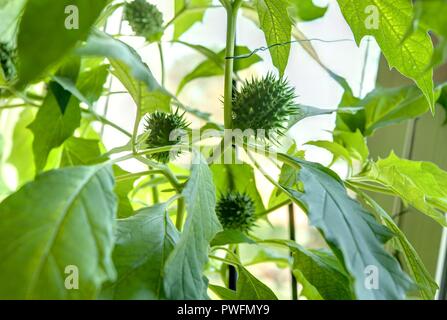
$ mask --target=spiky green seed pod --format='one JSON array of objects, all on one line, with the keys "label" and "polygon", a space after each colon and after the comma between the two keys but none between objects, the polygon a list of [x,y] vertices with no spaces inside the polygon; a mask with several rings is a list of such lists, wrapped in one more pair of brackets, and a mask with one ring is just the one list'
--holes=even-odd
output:
[{"label": "spiky green seed pod", "polygon": [[16,76],[16,66],[17,56],[16,51],[10,44],[6,43],[0,43],[0,64],[2,71],[4,77],[7,82],[12,81]]},{"label": "spiky green seed pod", "polygon": [[256,220],[255,213],[255,205],[251,197],[244,193],[234,192],[229,192],[228,194],[222,195],[217,204],[216,209],[216,214],[224,229],[237,230],[244,232],[249,231],[254,225]]},{"label": "spiky green seed pod", "polygon": [[136,0],[125,4],[124,11],[124,17],[129,23],[129,24],[136,35],[144,37],[150,42],[152,42],[160,40],[163,34],[163,18],[162,14],[155,5],[149,3],[145,0]]},{"label": "spiky green seed pod", "polygon": [[[175,113],[154,112],[145,118],[145,128],[148,132],[148,136],[146,140],[147,147],[151,149],[166,146],[171,146],[179,144],[183,136],[186,134],[189,124],[184,117],[184,114],[179,114],[177,109]],[[175,153],[168,151],[149,155],[149,158],[161,163],[167,163],[173,157],[179,154],[181,152]]]},{"label": "spiky green seed pod", "polygon": [[253,79],[245,82],[243,86],[238,90],[236,87],[233,96],[233,129],[240,129],[243,131],[249,129],[253,130],[256,138],[259,138],[257,130],[264,130],[266,139],[274,139],[274,135],[283,135],[286,129],[285,124],[290,116],[296,112],[296,105],[294,101],[296,97],[294,90],[285,79],[276,77],[271,72],[261,79]]}]

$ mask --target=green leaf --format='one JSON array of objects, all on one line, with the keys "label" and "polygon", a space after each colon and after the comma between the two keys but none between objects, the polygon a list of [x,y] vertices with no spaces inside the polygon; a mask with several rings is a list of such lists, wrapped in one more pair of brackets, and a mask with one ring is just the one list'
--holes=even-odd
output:
[{"label": "green leaf", "polygon": [[[289,189],[289,193],[295,200],[305,204],[308,210],[308,214],[311,225],[319,229],[330,246],[343,262],[345,267],[354,279],[354,289],[358,299],[403,299],[411,283],[408,277],[401,269],[398,263],[384,248],[384,244],[392,235],[387,229],[376,221],[373,216],[364,210],[359,203],[349,197],[341,180],[334,172],[318,164],[285,155],[281,155],[288,164],[296,168],[300,168],[299,176],[304,185],[304,194]],[[379,288],[370,290],[365,285],[365,271],[368,266],[373,266],[379,269],[378,277]]]},{"label": "green leaf", "polygon": [[142,114],[147,113],[151,113],[158,110],[159,111],[170,112],[171,108],[170,106],[171,98],[164,90],[159,89],[152,91],[147,89],[147,87],[141,81],[137,81],[132,77],[128,66],[117,60],[110,60],[113,67],[113,73],[121,82],[126,88],[138,107],[140,108]]},{"label": "green leaf", "polygon": [[100,154],[101,154],[98,140],[86,139],[74,137],[69,137],[64,143],[60,167],[76,166],[83,165],[89,165],[97,163],[102,162],[99,158]]},{"label": "green leaf", "polygon": [[[28,127],[32,131],[34,136],[33,145],[33,150],[36,169],[38,173],[43,170],[47,162],[51,150],[58,147],[63,144],[65,140],[72,136],[76,128],[80,127],[81,111],[79,107],[79,101],[68,91],[56,81],[50,81],[47,95],[34,120]],[[60,68],[57,74],[62,79],[67,79],[70,81],[75,82],[78,76],[79,68],[79,61],[70,60]]]},{"label": "green leaf", "polygon": [[[86,167],[75,167],[47,172],[38,176],[35,181],[27,184],[0,204],[0,244],[2,249],[0,253],[0,298],[5,299],[91,299],[95,297],[103,282],[114,279],[115,271],[112,262],[113,236],[113,228],[116,211],[116,201],[113,191],[114,182],[110,167],[102,165]],[[71,284],[69,266],[77,268],[79,277],[79,290],[67,290],[65,284]]]},{"label": "green leaf", "polygon": [[421,295],[424,299],[430,300],[434,299],[438,287],[431,275],[425,267],[421,259],[416,251],[403,233],[386,211],[373,200],[365,194],[361,192],[360,196],[365,199],[365,201],[374,211],[374,212],[380,216],[390,230],[395,233],[401,252],[402,252],[409,270],[410,274],[419,288]]},{"label": "green leaf", "polygon": [[442,0],[434,0],[429,1],[418,1],[414,3],[416,13],[414,18],[416,19],[416,25],[423,27],[424,29],[434,31],[438,35],[445,38],[447,37],[447,19],[444,13],[447,9],[447,3]]},{"label": "green leaf", "polygon": [[[19,82],[18,86],[25,85],[37,79],[45,73],[49,68],[53,66],[74,48],[77,42],[86,38],[99,15],[108,2],[108,0],[98,0],[93,2],[89,0],[78,0],[74,3],[70,0],[58,0],[57,2],[50,0],[28,0],[20,23],[17,44],[20,63],[19,74]],[[75,5],[78,10],[79,20],[78,28],[66,28],[66,20],[70,20],[70,14],[65,13],[66,8]]]},{"label": "green leaf", "polygon": [[352,300],[355,296],[352,291],[350,278],[344,270],[342,265],[332,253],[323,249],[316,250],[306,249],[292,241],[273,240],[273,243],[278,243],[288,246],[293,256],[293,262],[292,271],[298,281],[303,287],[301,294],[307,298],[313,300]]},{"label": "green leaf", "polygon": [[19,118],[16,123],[14,128],[12,140],[13,145],[9,156],[7,162],[13,165],[16,169],[17,182],[19,187],[25,183],[33,179],[35,174],[35,170],[33,150],[32,149],[33,135],[27,127],[33,120],[36,114],[35,110],[31,108],[25,108],[20,114]]},{"label": "green leaf", "polygon": [[433,76],[433,71],[430,67],[433,51],[433,45],[430,37],[425,31],[418,30],[407,37],[407,32],[412,23],[413,15],[413,9],[411,0],[396,0],[392,1],[386,0],[338,0],[342,13],[353,31],[357,44],[360,44],[361,39],[365,36],[369,35],[374,37],[379,45],[391,68],[395,68],[405,76],[414,80],[425,96],[432,111],[434,111]]},{"label": "green leaf", "polygon": [[337,259],[332,253],[322,250],[308,250],[292,242],[289,246],[293,254],[293,272],[299,283],[303,285],[302,295],[310,299],[339,300],[350,300],[354,298],[349,277],[345,272]]},{"label": "green leaf", "polygon": [[336,142],[332,141],[327,141],[319,140],[317,141],[310,141],[305,144],[307,145],[311,145],[317,147],[322,148],[332,153],[334,157],[332,163],[335,162],[338,158],[342,158],[347,161],[350,167],[352,167],[352,163],[351,156],[347,149],[341,145]]},{"label": "green leaf", "polygon": [[238,279],[236,285],[236,300],[277,300],[277,298],[273,291],[263,283],[254,276],[245,268],[240,264],[237,269],[238,269]]},{"label": "green leaf", "polygon": [[444,213],[447,211],[447,173],[434,164],[429,162],[405,160],[398,157],[392,152],[388,158],[380,160],[371,164],[369,171],[365,173],[365,178],[373,182],[379,183],[385,186],[394,192],[405,201],[420,211],[432,218],[443,226],[447,226],[446,218]]},{"label": "green leaf", "polygon": [[220,246],[228,244],[232,244],[245,243],[252,244],[256,243],[256,242],[243,233],[237,230],[225,230],[216,234],[211,243],[211,246]]},{"label": "green leaf", "polygon": [[[215,56],[211,59],[205,61],[201,63],[192,71],[183,78],[178,87],[177,94],[179,94],[186,85],[190,82],[196,79],[207,77],[217,76],[224,75],[225,49],[224,49],[217,53],[212,52]],[[263,60],[257,55],[253,55],[248,58],[240,59],[236,59],[234,65],[234,70],[235,72],[243,70],[258,62]],[[235,56],[243,55],[251,53],[250,49],[244,46],[237,46],[235,49]]]},{"label": "green leaf", "polygon": [[96,31],[89,38],[85,45],[77,50],[78,54],[86,56],[99,56],[108,58],[113,68],[113,74],[121,81],[143,113],[150,112],[157,110],[170,112],[170,102],[171,96],[162,88],[153,75],[151,71],[135,50],[123,42],[116,39],[102,32]]},{"label": "green leaf", "polygon": [[77,83],[77,88],[82,94],[85,98],[89,105],[93,105],[101,96],[103,92],[105,82],[106,82],[108,75],[109,65],[100,65],[98,66],[84,71],[80,73]]},{"label": "green leaf", "polygon": [[[256,0],[256,7],[259,15],[260,27],[264,32],[266,40],[268,46],[277,45],[270,48],[270,52],[274,66],[278,69],[280,75],[283,75],[288,63],[291,45],[286,43],[291,41],[291,36],[292,22],[289,17],[288,12],[288,4],[282,0]],[[279,45],[277,44],[283,44],[285,45]]]},{"label": "green leaf", "polygon": [[328,7],[320,7],[315,5],[312,0],[288,0],[292,6],[292,14],[302,21],[310,21],[315,20],[324,16],[327,11]]},{"label": "green leaf", "polygon": [[369,156],[369,150],[365,138],[358,128],[355,132],[345,131],[339,131],[335,130],[333,133],[334,141],[343,146],[349,153],[352,157],[358,160],[362,163],[366,162]]},{"label": "green leaf", "polygon": [[255,256],[252,259],[245,263],[245,266],[248,266],[262,263],[271,262],[275,263],[278,268],[288,268],[289,266],[289,262],[290,258],[289,255],[284,254],[274,250],[264,248],[260,250],[259,250]]},{"label": "green leaf", "polygon": [[234,263],[238,272],[238,277],[236,285],[236,291],[222,287],[213,285],[210,285],[210,289],[214,291],[217,295],[223,299],[228,300],[278,300],[276,296],[270,288],[263,283],[253,275],[238,261]]},{"label": "green leaf", "polygon": [[347,107],[335,109],[322,109],[310,106],[304,105],[297,105],[294,111],[294,114],[290,115],[287,126],[289,129],[302,120],[308,117],[312,117],[322,115],[326,115],[334,113],[345,115],[345,114],[350,115],[354,115],[363,111],[363,107]]},{"label": "green leaf", "polygon": [[177,40],[196,23],[202,21],[206,10],[208,6],[212,5],[212,0],[175,0],[175,13],[176,17],[174,23],[174,40]]},{"label": "green leaf", "polygon": [[376,89],[369,94],[359,103],[365,107],[366,125],[365,135],[371,135],[375,130],[389,125],[398,123],[415,118],[427,112],[430,108],[429,104],[425,98],[416,87],[410,85],[410,87],[383,89],[382,88]]},{"label": "green leaf", "polygon": [[115,248],[113,252],[113,260],[118,273],[117,280],[109,287],[105,291],[106,298],[121,299],[138,299],[143,300],[162,299],[166,298],[164,293],[163,284],[163,273],[166,260],[168,256],[174,248],[175,244],[178,240],[179,234],[169,217],[167,213],[167,204],[163,203],[139,210],[135,215],[129,218],[118,220],[118,226],[116,234],[116,241]]},{"label": "green leaf", "polygon": [[236,292],[227,288],[215,285],[209,285],[209,288],[219,297],[224,300],[237,300]]},{"label": "green leaf", "polygon": [[214,164],[210,166],[210,168],[213,174],[214,185],[216,186],[216,192],[219,196],[229,191],[235,191],[249,195],[254,202],[257,215],[258,214],[266,210],[261,197],[257,189],[255,177],[253,168],[249,165],[245,163],[239,164]]},{"label": "green leaf", "polygon": [[126,171],[120,167],[114,164],[113,168],[114,174],[116,178],[115,193],[118,198],[118,218],[126,218],[132,216],[134,213],[134,211],[128,196],[130,192],[134,189],[134,184],[137,179],[136,177],[131,178],[127,178],[123,180],[117,178],[120,176],[124,176],[130,173]]},{"label": "green leaf", "polygon": [[71,99],[64,113],[63,114],[53,93],[49,92],[38,112],[35,119],[28,127],[32,131],[34,136],[33,145],[33,150],[36,169],[38,172],[42,171],[46,164],[50,151],[59,146],[62,145],[65,140],[71,137],[76,128],[79,127],[81,118],[79,105],[77,100]]},{"label": "green leaf", "polygon": [[177,245],[166,262],[164,287],[166,294],[169,299],[203,299],[207,297],[207,280],[203,274],[203,270],[208,259],[208,251],[210,242],[218,232],[222,229],[215,213],[216,199],[212,176],[211,172],[206,162],[200,154],[197,154],[191,169],[191,176],[183,192],[185,200],[188,215],[179,241]]},{"label": "green leaf", "polygon": [[0,0],[0,21],[3,21],[0,25],[0,42],[9,42],[13,39],[14,35],[20,15],[27,0]]}]

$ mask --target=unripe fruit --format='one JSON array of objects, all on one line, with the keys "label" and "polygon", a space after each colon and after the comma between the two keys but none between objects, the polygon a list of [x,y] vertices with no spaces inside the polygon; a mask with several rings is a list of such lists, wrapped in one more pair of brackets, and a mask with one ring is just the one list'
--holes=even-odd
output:
[{"label": "unripe fruit", "polygon": [[[179,114],[177,109],[175,113],[154,112],[145,118],[146,123],[145,128],[148,132],[148,136],[146,140],[147,147],[151,149],[166,146],[171,146],[179,144],[181,142],[181,138],[185,135],[189,125],[185,119],[183,114]],[[149,158],[161,163],[166,163],[170,161],[171,156],[176,156],[181,152],[175,153],[168,151],[164,152],[148,155]]]},{"label": "unripe fruit", "polygon": [[163,34],[163,18],[162,14],[155,5],[149,3],[145,0],[136,0],[125,4],[124,11],[124,17],[129,23],[129,24],[136,35],[144,37],[150,42],[154,42],[160,40]]},{"label": "unripe fruit", "polygon": [[7,82],[12,81],[16,76],[17,75],[16,70],[16,64],[17,58],[16,51],[10,44],[1,42],[0,45],[0,64],[2,71],[4,77]]},{"label": "unripe fruit", "polygon": [[250,230],[255,224],[256,219],[255,212],[255,205],[251,197],[244,193],[234,192],[229,192],[229,193],[222,195],[217,204],[216,209],[216,214],[224,229],[229,230],[236,230],[246,232]]},{"label": "unripe fruit", "polygon": [[245,82],[241,89],[235,89],[233,97],[233,129],[240,129],[244,131],[248,129],[252,129],[257,139],[259,136],[258,130],[264,130],[266,139],[274,139],[274,135],[283,135],[286,130],[285,124],[291,115],[296,114],[296,105],[294,101],[296,97],[294,90],[285,79],[279,78],[270,73],[260,79],[253,79]]}]

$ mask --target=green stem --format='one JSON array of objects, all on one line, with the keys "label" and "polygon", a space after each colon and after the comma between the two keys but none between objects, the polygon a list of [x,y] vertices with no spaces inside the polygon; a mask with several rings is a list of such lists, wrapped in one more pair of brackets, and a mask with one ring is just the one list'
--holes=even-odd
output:
[{"label": "green stem", "polygon": [[[224,104],[224,123],[225,129],[232,129],[232,110],[233,102],[232,104],[233,86],[233,79],[234,59],[225,59],[225,71]],[[238,9],[240,8],[241,2],[236,0],[232,5],[226,5],[223,3],[226,9],[227,13],[227,29],[226,50],[225,57],[233,57],[235,52],[235,48],[236,28]]]},{"label": "green stem", "polygon": [[344,182],[348,187],[352,186],[357,187],[361,189],[373,192],[379,193],[396,197],[397,195],[392,191],[386,188],[380,186],[364,183],[357,182],[349,180]]},{"label": "green stem", "polygon": [[158,46],[160,59],[161,71],[161,84],[163,87],[165,86],[166,74],[164,57],[163,48],[161,42],[158,42]]},{"label": "green stem", "polygon": [[177,209],[176,224],[176,228],[180,231],[182,230],[185,212],[185,199],[182,197],[180,197],[177,201]]},{"label": "green stem", "polygon": [[127,174],[116,177],[116,181],[118,182],[127,180],[135,178],[139,178],[146,175],[162,174],[163,172],[160,170],[148,170],[143,172],[133,173]]},{"label": "green stem", "polygon": [[137,110],[136,111],[136,115],[133,130],[131,142],[131,147],[133,154],[137,154],[137,148],[138,130],[141,119],[142,114],[141,113],[141,103],[142,97],[141,88],[141,84],[138,84],[138,98],[136,106]]},{"label": "green stem", "polygon": [[260,218],[262,216],[268,215],[268,214],[273,212],[283,207],[292,203],[293,202],[289,199],[287,200],[282,202],[266,210],[259,214]]}]

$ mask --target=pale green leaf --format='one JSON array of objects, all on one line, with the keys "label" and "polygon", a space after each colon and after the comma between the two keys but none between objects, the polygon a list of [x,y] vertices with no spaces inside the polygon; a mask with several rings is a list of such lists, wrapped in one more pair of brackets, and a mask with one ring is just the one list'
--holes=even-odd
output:
[{"label": "pale green leaf", "polygon": [[[75,167],[51,171],[39,175],[34,182],[29,183],[3,201],[0,205],[0,282],[0,298],[5,299],[90,299],[95,298],[103,282],[115,279],[115,270],[112,263],[113,235],[113,228],[116,211],[116,200],[113,192],[114,182],[110,167],[102,165],[86,167]],[[77,290],[68,290],[65,284],[72,283],[70,279],[66,280],[73,267],[77,268],[79,277],[79,286]]]},{"label": "pale green leaf", "polygon": [[215,211],[216,200],[215,189],[211,172],[206,162],[200,154],[197,154],[191,169],[191,176],[183,192],[186,203],[186,207],[188,215],[179,241],[174,250],[166,262],[164,286],[167,297],[171,299],[203,299],[207,297],[207,280],[203,274],[204,267],[208,260],[208,251],[210,242],[218,232],[222,230],[221,226],[217,218]]},{"label": "pale green leaf", "polygon": [[0,0],[0,22],[1,20],[0,29],[0,42],[10,42],[12,39],[17,26],[18,21],[23,8],[27,0]]},{"label": "pale green leaf", "polygon": [[290,43],[286,44],[286,43],[291,41],[291,35],[292,23],[288,14],[288,3],[282,0],[256,0],[256,6],[259,17],[260,27],[264,32],[266,41],[268,46],[277,45],[270,48],[270,52],[273,63],[281,75],[283,75],[288,63],[290,51]]},{"label": "pale green leaf", "polygon": [[118,220],[118,226],[116,234],[116,241],[115,248],[113,252],[113,260],[118,274],[117,279],[114,283],[105,289],[104,295],[108,298],[119,299],[148,300],[165,298],[163,286],[163,275],[165,263],[167,258],[172,251],[179,237],[179,233],[171,221],[167,213],[167,204],[156,204],[152,207],[141,209],[133,217]]},{"label": "pale green leaf", "polygon": [[212,0],[175,0],[175,12],[176,18],[174,22],[174,39],[177,40],[178,39],[195,24],[202,21],[206,10],[208,6],[212,4]]},{"label": "pale green leaf", "polygon": [[433,71],[430,67],[433,51],[433,45],[430,36],[424,31],[418,30],[407,37],[407,32],[412,23],[413,17],[413,8],[411,0],[338,0],[342,13],[353,31],[357,44],[360,44],[361,39],[365,36],[369,35],[375,38],[390,66],[395,68],[406,77],[413,79],[423,93],[428,102],[431,109],[434,110],[433,77]]},{"label": "pale green leaf", "polygon": [[426,214],[442,225],[447,226],[445,214],[447,210],[447,173],[434,164],[429,162],[417,161],[402,159],[391,153],[388,158],[379,160],[371,166],[365,177],[373,182],[380,183],[394,192],[398,195],[405,201],[420,211]]}]

